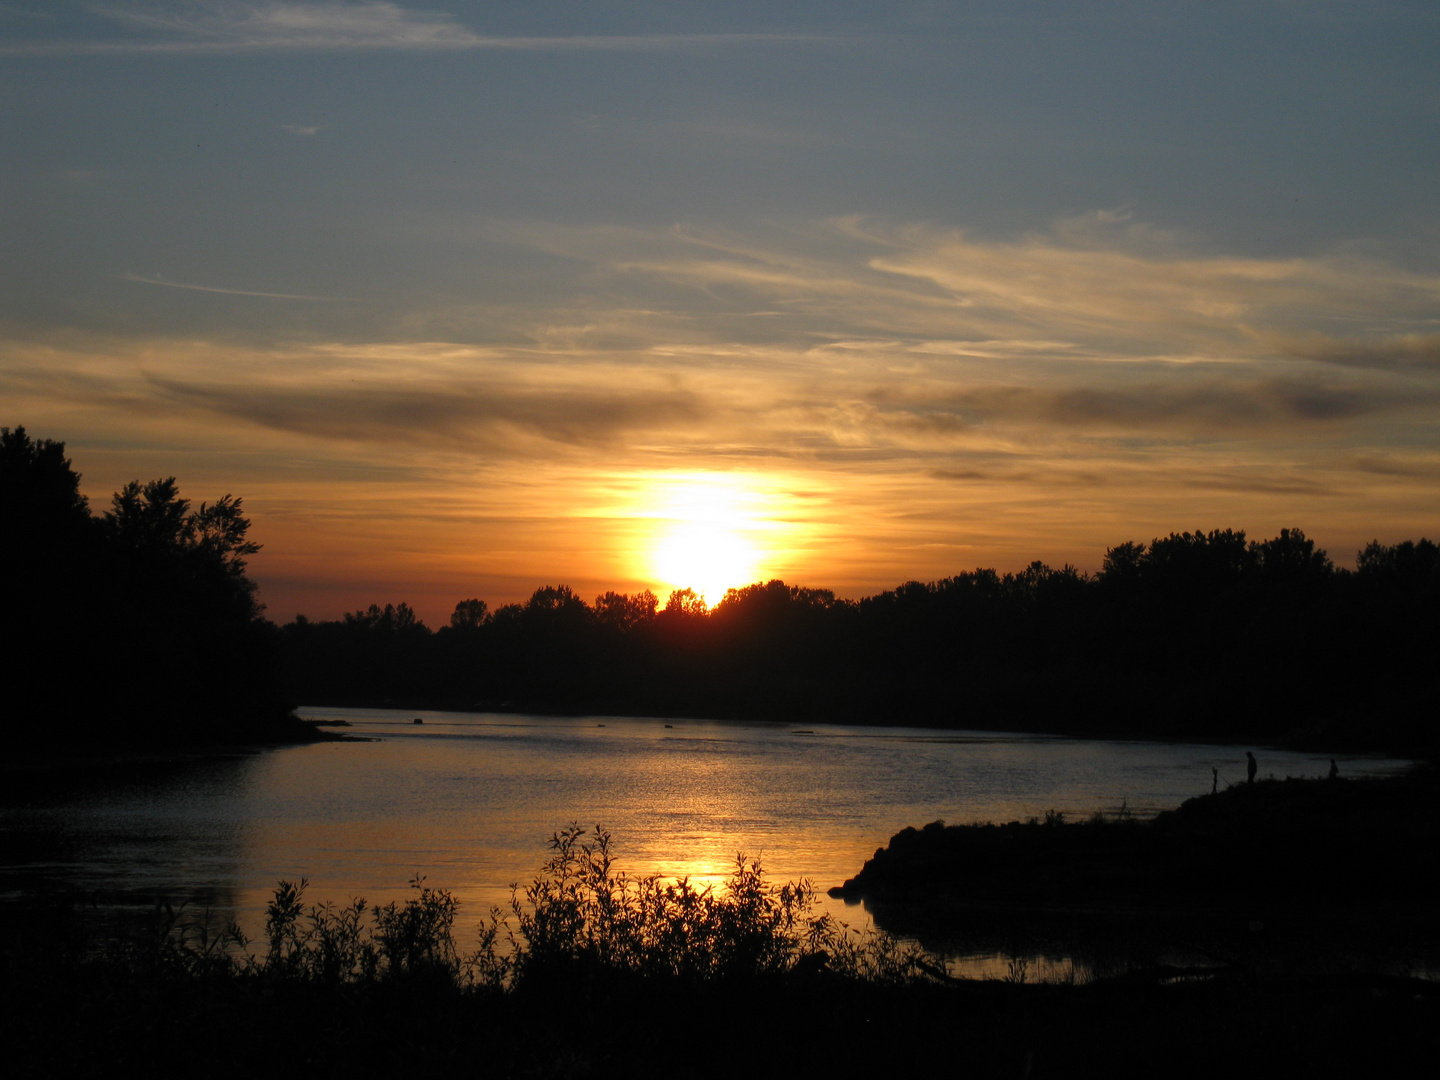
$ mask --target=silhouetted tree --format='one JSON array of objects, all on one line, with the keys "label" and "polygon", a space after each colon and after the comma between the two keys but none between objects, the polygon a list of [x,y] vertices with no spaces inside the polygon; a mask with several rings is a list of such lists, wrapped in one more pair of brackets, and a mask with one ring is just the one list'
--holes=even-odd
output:
[{"label": "silhouetted tree", "polygon": [[0,428],[0,518],[7,526],[0,534],[0,541],[7,555],[15,544],[33,547],[43,538],[45,543],[52,543],[57,534],[85,532],[91,521],[86,499],[79,491],[80,478],[64,455],[65,443],[45,439],[31,440],[23,426]]},{"label": "silhouetted tree", "polygon": [[1197,600],[1212,597],[1226,589],[1238,585],[1256,563],[1255,553],[1246,543],[1245,532],[1226,529],[1201,532],[1172,533],[1166,538],[1153,540],[1142,562],[1142,572],[1147,583],[1178,598]]},{"label": "silhouetted tree", "polygon": [[1126,542],[1106,550],[1098,580],[1104,589],[1119,594],[1133,593],[1139,586],[1142,578],[1146,549],[1144,544]]},{"label": "silhouetted tree", "polygon": [[1316,548],[1300,529],[1282,529],[1279,536],[1262,542],[1252,542],[1250,548],[1262,579],[1268,584],[1315,584],[1332,575],[1335,569],[1326,552]]},{"label": "silhouetted tree", "polygon": [[102,653],[99,628],[92,620],[108,607],[103,586],[100,539],[62,442],[31,439],[24,427],[0,428],[0,593],[6,609],[0,623],[0,644],[6,672],[2,687],[4,726],[10,738],[43,739],[54,717],[80,714],[94,697],[94,658]]},{"label": "silhouetted tree", "polygon": [[1358,553],[1356,574],[1362,579],[1378,588],[1403,590],[1415,594],[1432,594],[1440,585],[1440,546],[1423,537],[1419,542],[1406,541],[1389,547],[1374,540]]},{"label": "silhouetted tree", "polygon": [[194,511],[172,478],[125,485],[100,521],[92,518],[61,443],[30,440],[22,428],[0,430],[0,502],[5,594],[25,633],[7,632],[6,653],[14,672],[9,681],[10,714],[29,740],[91,745],[97,740],[212,740],[275,735],[290,710],[279,688],[273,626],[260,619],[254,584],[245,576],[246,558],[256,552],[239,499],[227,495]]},{"label": "silhouetted tree", "polygon": [[671,591],[663,612],[668,619],[702,619],[707,613],[708,609],[704,599],[691,588],[686,588]]},{"label": "silhouetted tree", "polygon": [[478,629],[490,620],[487,603],[483,600],[471,598],[457,602],[450,618],[449,625],[452,629],[469,631]]},{"label": "silhouetted tree", "polygon": [[597,619],[602,626],[620,634],[632,634],[649,625],[656,616],[658,599],[649,589],[633,595],[608,591],[596,598],[594,608]]},{"label": "silhouetted tree", "polygon": [[1347,665],[1352,670],[1369,673],[1368,697],[1397,719],[1394,738],[1401,745],[1434,743],[1433,719],[1440,711],[1440,666],[1434,661],[1440,645],[1440,546],[1426,538],[1387,546],[1374,540],[1358,553],[1355,578],[1356,594],[1348,614]]}]

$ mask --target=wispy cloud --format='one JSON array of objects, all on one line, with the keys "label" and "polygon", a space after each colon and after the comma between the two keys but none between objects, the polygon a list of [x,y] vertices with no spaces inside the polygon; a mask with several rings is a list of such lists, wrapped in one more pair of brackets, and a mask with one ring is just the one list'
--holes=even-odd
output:
[{"label": "wispy cloud", "polygon": [[844,219],[815,224],[773,224],[764,237],[678,225],[666,233],[610,228],[510,227],[497,233],[504,242],[525,245],[587,267],[586,281],[607,301],[621,294],[632,310],[649,309],[647,324],[634,330],[703,356],[707,347],[728,349],[753,340],[804,351],[809,360],[851,371],[866,368],[893,375],[929,372],[1018,373],[1018,365],[1059,364],[1076,371],[1089,364],[1260,364],[1302,358],[1325,364],[1415,374],[1432,368],[1440,351],[1432,326],[1440,303],[1440,276],[1340,251],[1280,260],[1196,252],[1194,244],[1112,215],[1095,215],[1086,223],[1062,222],[1051,230],[1008,240],[976,239],[961,231]]},{"label": "wispy cloud", "polygon": [[1354,386],[1324,386],[1296,380],[1241,379],[1224,382],[1214,380],[1195,386],[1154,383],[1133,388],[988,386],[964,390],[942,399],[886,411],[939,427],[979,423],[1014,422],[1073,428],[1222,434],[1274,432],[1276,425],[1314,424],[1356,419],[1437,401],[1418,402],[1413,394],[1387,393]]},{"label": "wispy cloud", "polygon": [[[415,340],[426,313],[408,314],[410,342],[386,346],[360,341],[282,350],[285,377],[262,355],[187,369],[147,362],[148,390],[169,402],[277,430],[345,441],[384,439],[485,448],[490,453],[535,459],[586,446],[671,457],[901,461],[932,456],[931,468],[957,452],[1086,438],[1094,448],[1133,439],[1282,441],[1298,437],[1351,438],[1368,427],[1430,416],[1440,402],[1431,379],[1440,351],[1435,335],[1394,333],[1435,309],[1440,281],[1385,264],[1335,255],[1273,261],[1191,253],[1174,237],[1104,218],[1006,242],[974,240],[951,230],[882,227],[851,220],[773,230],[766,240],[687,227],[662,231],[509,226],[484,236],[566,257],[585,296],[561,291],[534,308],[476,312],[493,345]],[[141,284],[286,300],[330,301],[344,298],[221,288],[126,275]],[[433,323],[463,328],[465,319],[445,311]],[[243,383],[216,374],[245,372]]]},{"label": "wispy cloud", "polygon": [[548,389],[478,382],[441,387],[406,387],[415,373],[407,373],[383,385],[360,388],[313,382],[309,385],[200,383],[156,376],[149,380],[160,394],[202,409],[292,434],[361,443],[385,440],[425,444],[443,443],[514,452],[530,439],[598,448],[654,430],[704,423],[709,411],[694,395],[683,390],[569,387]]},{"label": "wispy cloud", "polygon": [[1418,478],[1433,482],[1440,481],[1440,455],[1433,451],[1427,453],[1411,451],[1407,453],[1368,454],[1358,456],[1348,463],[1353,468],[1379,476],[1403,478]]},{"label": "wispy cloud", "polygon": [[476,33],[448,13],[416,11],[382,0],[355,3],[246,0],[198,0],[188,4],[158,3],[95,6],[94,11],[143,35],[124,40],[36,42],[0,45],[0,53],[64,55],[147,53],[219,53],[273,50],[335,51],[388,50],[450,52],[480,50],[541,51],[653,51],[703,47],[752,45],[817,41],[815,36],[759,33],[687,33],[624,35],[503,36]]},{"label": "wispy cloud", "polygon": [[1420,334],[1416,333],[1382,337],[1377,340],[1339,339],[1315,336],[1295,341],[1282,341],[1278,345],[1283,351],[1296,357],[1346,367],[1402,371],[1440,373],[1440,334]]},{"label": "wispy cloud", "polygon": [[[579,265],[586,297],[559,295],[535,310],[476,314],[501,345],[413,341],[387,346],[360,342],[282,350],[284,378],[263,354],[185,369],[147,363],[148,392],[211,414],[323,439],[449,444],[531,459],[585,446],[663,456],[908,462],[930,454],[932,467],[957,452],[1086,438],[1094,448],[1131,439],[1284,441],[1307,432],[1326,439],[1408,417],[1424,419],[1440,403],[1426,373],[1434,367],[1435,338],[1389,332],[1431,309],[1436,280],[1379,263],[1327,257],[1273,261],[1189,254],[1172,240],[1078,237],[1062,229],[1010,242],[984,242],[937,230],[887,229],[840,222],[796,231],[789,246],[694,230],[502,230],[507,243],[525,242]],[[1339,314],[1375,326],[1375,337],[1332,336],[1315,329]],[[340,300],[189,284],[129,276],[146,284],[283,299]],[[449,312],[435,323],[463,324]]]},{"label": "wispy cloud", "polygon": [[306,294],[245,290],[166,280],[158,276],[151,276],[126,273],[119,275],[121,280],[169,288],[219,294],[283,300],[352,303],[361,302],[353,298]]}]

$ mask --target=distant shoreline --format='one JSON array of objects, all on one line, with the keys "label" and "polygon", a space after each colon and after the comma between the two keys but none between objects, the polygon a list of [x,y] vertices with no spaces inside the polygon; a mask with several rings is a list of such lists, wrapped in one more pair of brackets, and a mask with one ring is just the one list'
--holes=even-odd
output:
[{"label": "distant shoreline", "polygon": [[[96,739],[91,732],[80,744],[66,744],[57,739],[37,740],[12,747],[0,762],[0,771],[27,769],[100,767],[131,763],[147,763],[207,757],[220,753],[247,753],[276,747],[338,741],[355,737],[324,730],[321,725],[292,714],[279,722],[271,721],[235,732],[212,729],[205,731],[205,738],[175,739],[141,738],[106,740]],[[270,738],[262,737],[268,730]]]},{"label": "distant shoreline", "polygon": [[308,701],[296,709],[316,708],[339,709],[351,708],[402,711],[436,711],[475,715],[519,715],[562,718],[597,717],[629,717],[659,720],[692,720],[747,723],[830,725],[841,727],[917,728],[945,732],[982,730],[1010,734],[1071,739],[1268,748],[1323,754],[1357,754],[1406,761],[1433,759],[1440,748],[1434,745],[1412,746],[1376,744],[1360,738],[1353,728],[1318,727],[1301,728],[1277,739],[1273,734],[1257,734],[1249,738],[1227,734],[1148,733],[1123,726],[1099,725],[1077,725],[1065,728],[1050,728],[1019,722],[1008,724],[988,716],[982,725],[957,721],[946,723],[931,715],[887,720],[881,717],[839,715],[828,717],[810,715],[790,719],[752,712],[733,713],[720,710],[709,712],[614,711],[603,709],[556,709],[510,702],[500,705],[462,705],[441,700],[420,698],[378,701],[354,700]]}]

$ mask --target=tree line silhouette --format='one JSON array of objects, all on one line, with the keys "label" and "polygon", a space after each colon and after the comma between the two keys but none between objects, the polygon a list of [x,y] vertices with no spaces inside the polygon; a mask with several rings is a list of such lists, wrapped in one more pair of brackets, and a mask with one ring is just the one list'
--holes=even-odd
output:
[{"label": "tree line silhouette", "polygon": [[857,601],[775,580],[732,590],[710,611],[692,590],[675,591],[661,607],[654,593],[605,593],[589,604],[564,585],[539,587],[528,600],[491,610],[483,599],[462,600],[447,625],[431,631],[405,603],[368,608],[325,623],[298,618],[279,632],[293,691],[301,700],[332,703],[906,724],[1153,736],[1256,739],[1295,735],[1335,745],[1413,750],[1431,745],[1440,684],[1433,659],[1440,636],[1440,549],[1428,540],[1365,547],[1354,570],[1340,569],[1297,528],[1259,542],[1229,529],[1178,533],[1110,548],[1098,575],[1036,562],[1016,574],[981,568],[935,582],[911,582]]},{"label": "tree line silhouette", "polygon": [[494,609],[477,597],[459,601],[447,625],[431,630],[406,603],[374,605],[330,622],[298,618],[280,628],[263,618],[244,561],[256,551],[237,497],[193,507],[170,479],[128,484],[99,517],[91,513],[60,442],[33,440],[20,428],[0,430],[0,576],[11,617],[5,621],[7,727],[13,735],[89,731],[178,740],[274,725],[293,702],[844,722],[1254,740],[1297,735],[1335,746],[1416,751],[1432,747],[1440,692],[1440,548],[1427,539],[1365,546],[1352,570],[1340,568],[1298,528],[1258,542],[1233,529],[1187,532],[1111,547],[1098,574],[1035,562],[1016,574],[981,568],[930,583],[913,581],[856,601],[774,580],[730,590],[712,610],[690,589],[672,592],[662,607],[654,593],[603,593],[590,604],[565,585],[543,586],[526,600]]}]

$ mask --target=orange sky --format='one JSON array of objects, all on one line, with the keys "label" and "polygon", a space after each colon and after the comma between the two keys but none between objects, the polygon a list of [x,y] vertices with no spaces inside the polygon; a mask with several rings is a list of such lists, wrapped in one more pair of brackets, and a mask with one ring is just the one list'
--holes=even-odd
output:
[{"label": "orange sky", "polygon": [[190,6],[137,1],[120,10],[58,1],[44,20],[0,5],[0,229],[0,422],[65,442],[97,511],[125,481],[175,475],[192,500],[240,494],[263,550],[251,565],[272,619],[330,618],[373,602],[411,602],[433,626],[469,595],[499,604],[561,582],[582,594],[691,585],[708,593],[771,576],[852,596],[985,565],[1014,571],[1033,559],[1096,570],[1107,546],[1195,528],[1304,529],[1345,566],[1366,541],[1440,536],[1440,208],[1436,202],[1439,15],[1432,5],[1182,5],[1140,20],[1124,5],[1050,4],[1018,16],[1011,4],[784,5],[784,13],[723,4],[660,18],[648,5],[524,6],[501,23],[472,5],[223,0]]}]

